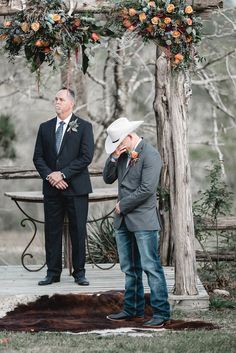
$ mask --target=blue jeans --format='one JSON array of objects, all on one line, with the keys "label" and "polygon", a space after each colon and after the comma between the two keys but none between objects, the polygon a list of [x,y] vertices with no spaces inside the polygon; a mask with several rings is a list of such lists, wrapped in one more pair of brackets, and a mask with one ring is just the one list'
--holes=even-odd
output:
[{"label": "blue jeans", "polygon": [[120,228],[116,230],[116,239],[118,250],[121,270],[125,273],[125,287],[124,310],[128,315],[135,316],[144,316],[145,301],[144,296],[144,290],[142,278],[142,271],[146,273],[150,290],[150,301],[153,311],[153,318],[157,319],[168,320],[170,317],[170,307],[168,301],[168,295],[165,277],[158,253],[158,243],[159,237],[157,231],[140,231],[130,232],[127,228],[124,222],[123,222]]}]

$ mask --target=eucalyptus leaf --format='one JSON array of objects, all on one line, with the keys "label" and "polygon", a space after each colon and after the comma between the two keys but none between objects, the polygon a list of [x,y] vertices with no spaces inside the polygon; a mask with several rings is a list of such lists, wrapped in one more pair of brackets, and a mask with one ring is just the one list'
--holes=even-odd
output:
[{"label": "eucalyptus leaf", "polygon": [[187,27],[186,32],[189,34],[191,34],[193,31],[192,27]]}]

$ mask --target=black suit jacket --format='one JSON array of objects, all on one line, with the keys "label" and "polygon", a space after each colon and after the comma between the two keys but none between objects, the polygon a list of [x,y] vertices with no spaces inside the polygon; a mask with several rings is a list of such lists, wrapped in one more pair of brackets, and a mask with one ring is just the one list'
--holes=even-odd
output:
[{"label": "black suit jacket", "polygon": [[[94,150],[94,143],[92,125],[88,122],[72,114],[70,122],[76,120],[79,125],[76,132],[72,130],[68,131],[69,124],[63,138],[58,155],[56,151],[55,133],[57,118],[54,118],[41,124],[39,128],[34,151],[33,161],[36,168],[43,180],[43,194],[46,196],[55,196],[61,193],[68,196],[79,195],[84,195],[92,192],[91,183],[88,170],[88,166],[92,161]],[[46,178],[52,171],[60,171],[65,174],[69,187],[65,190],[59,190],[51,186]]]}]

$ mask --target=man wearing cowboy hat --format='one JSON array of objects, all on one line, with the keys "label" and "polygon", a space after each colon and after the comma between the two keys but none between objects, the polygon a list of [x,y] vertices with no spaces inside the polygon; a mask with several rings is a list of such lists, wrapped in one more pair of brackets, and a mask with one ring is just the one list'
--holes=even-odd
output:
[{"label": "man wearing cowboy hat", "polygon": [[162,164],[158,151],[136,134],[134,130],[141,125],[144,121],[130,121],[126,118],[119,118],[107,128],[107,138],[105,144],[106,151],[109,155],[104,168],[103,175],[105,183],[111,184],[118,179],[118,201],[115,208],[115,214],[114,225],[121,269],[125,274],[125,285],[124,308],[120,313],[110,314],[107,318],[114,321],[143,320],[145,303],[142,276],[142,271],[146,273],[150,290],[150,301],[153,311],[152,319],[144,323],[144,327],[157,328],[163,327],[170,318],[170,309],[166,283],[163,270],[158,253],[158,231],[160,227],[158,219],[156,193]]}]

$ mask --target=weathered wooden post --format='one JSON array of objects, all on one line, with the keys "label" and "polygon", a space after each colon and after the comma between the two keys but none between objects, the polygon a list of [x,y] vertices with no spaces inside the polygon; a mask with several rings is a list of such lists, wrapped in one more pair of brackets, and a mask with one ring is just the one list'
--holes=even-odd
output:
[{"label": "weathered wooden post", "polygon": [[[156,118],[158,147],[164,164],[161,176],[161,188],[163,197],[160,201],[162,208],[162,212],[163,230],[161,242],[161,254],[163,265],[175,264],[175,289],[174,294],[179,295],[193,295],[197,294],[196,281],[196,265],[194,245],[194,227],[192,210],[191,181],[190,169],[188,151],[188,105],[191,94],[191,82],[189,69],[182,72],[171,73],[170,64],[164,52],[157,47],[156,56],[156,67],[155,78],[156,86],[154,104],[153,104]],[[217,7],[222,7],[223,1],[213,0],[208,1],[202,0],[186,2],[194,5],[194,9],[200,12],[206,18],[211,10]]]}]

